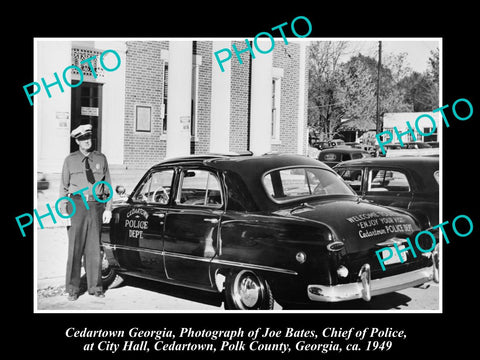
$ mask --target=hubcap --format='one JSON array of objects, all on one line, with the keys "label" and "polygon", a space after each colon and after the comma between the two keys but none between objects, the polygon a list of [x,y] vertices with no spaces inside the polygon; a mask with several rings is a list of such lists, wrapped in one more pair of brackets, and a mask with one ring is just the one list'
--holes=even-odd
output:
[{"label": "hubcap", "polygon": [[256,278],[249,274],[246,275],[238,274],[236,281],[235,287],[235,292],[234,296],[236,301],[240,308],[253,308],[258,302],[260,298],[261,294],[261,286]]}]

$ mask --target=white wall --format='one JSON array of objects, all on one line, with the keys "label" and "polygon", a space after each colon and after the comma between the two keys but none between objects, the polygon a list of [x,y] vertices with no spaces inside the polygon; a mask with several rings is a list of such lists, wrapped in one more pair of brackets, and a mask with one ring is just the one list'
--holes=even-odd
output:
[{"label": "white wall", "polygon": [[167,144],[166,157],[168,158],[190,154],[190,145],[191,133],[190,129],[191,107],[192,62],[192,41],[171,41],[169,44],[169,58],[168,91],[167,122],[168,129],[167,134]]},{"label": "white wall", "polygon": [[[230,107],[231,85],[231,61],[223,63],[224,71],[223,73],[212,55],[212,73],[211,96],[211,114],[210,137],[210,152],[217,153],[225,153],[229,151],[230,145]],[[212,48],[212,53],[222,49],[231,47],[231,41],[213,41]]]},{"label": "white wall", "polygon": [[[71,65],[71,41],[55,41],[42,39],[36,42],[36,49],[35,53],[36,57],[34,76],[32,80],[42,85],[41,92],[33,97],[36,129],[36,146],[37,170],[43,172],[60,172],[65,156],[69,153],[70,139],[70,118],[71,88],[65,85],[62,77],[63,71],[67,66]],[[55,80],[54,75],[55,71],[60,79],[64,91],[62,93],[58,85],[50,87],[51,98],[49,98],[41,81],[43,77],[46,83],[51,85]],[[60,126],[66,122],[67,127]],[[30,88],[29,92],[34,92]],[[27,105],[28,101],[26,97]],[[67,119],[61,119],[67,117]]]}]

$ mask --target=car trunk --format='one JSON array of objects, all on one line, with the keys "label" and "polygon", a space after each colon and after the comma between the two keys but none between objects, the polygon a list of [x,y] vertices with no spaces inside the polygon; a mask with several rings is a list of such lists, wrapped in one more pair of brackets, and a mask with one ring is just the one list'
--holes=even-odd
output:
[{"label": "car trunk", "polygon": [[[354,199],[337,198],[308,203],[305,207],[298,207],[292,211],[292,216],[320,222],[330,227],[334,233],[336,240],[342,241],[345,245],[345,250],[337,263],[347,267],[349,271],[349,278],[344,280],[355,281],[362,265],[368,263],[372,270],[372,278],[379,278],[417,269],[426,266],[427,261],[415,247],[416,257],[414,257],[409,249],[401,253],[403,264],[394,247],[395,242],[400,250],[409,246],[406,239],[411,238],[411,244],[415,244],[415,234],[421,230],[415,219],[405,211],[376,205],[365,201],[358,201]],[[389,260],[384,263],[385,271],[381,266],[376,251],[383,248],[391,248],[393,255]],[[386,249],[378,254],[384,256],[390,255],[390,250]]]}]

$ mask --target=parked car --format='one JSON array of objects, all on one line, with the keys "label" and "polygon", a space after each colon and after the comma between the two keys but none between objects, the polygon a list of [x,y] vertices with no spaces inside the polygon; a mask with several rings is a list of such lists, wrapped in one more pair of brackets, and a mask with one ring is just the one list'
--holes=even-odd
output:
[{"label": "parked car", "polygon": [[439,220],[439,158],[434,156],[411,156],[407,157],[376,158],[355,160],[342,163],[333,168],[361,197],[379,204],[403,208],[420,212],[428,217],[431,226],[437,225]]},{"label": "parked car", "polygon": [[420,142],[409,142],[404,144],[404,148],[407,149],[420,149],[429,148],[433,147],[428,143]]},{"label": "parked car", "polygon": [[363,150],[350,147],[343,147],[339,148],[326,149],[321,151],[318,156],[318,160],[322,162],[331,167],[336,165],[341,162],[350,160],[355,159],[368,158],[372,156],[368,151]]},{"label": "parked car", "polygon": [[37,172],[37,191],[41,191],[46,190],[49,188],[49,184],[50,184],[45,175],[41,172]]},{"label": "parked car", "polygon": [[348,142],[344,144],[353,148],[361,149],[366,151],[371,154],[369,155],[376,156],[377,156],[378,151],[379,147],[378,145],[371,145],[362,143],[352,142]]},{"label": "parked car", "polygon": [[345,146],[345,141],[341,139],[331,139],[333,140],[329,140],[329,142],[328,142],[330,147],[336,147]]},{"label": "parked car", "polygon": [[382,147],[384,147],[384,149],[389,150],[389,149],[394,150],[402,149],[403,147],[398,143],[394,144],[386,144]]},{"label": "parked car", "polygon": [[362,298],[368,301],[373,296],[421,284],[432,279],[433,269],[431,255],[412,257],[407,251],[401,258],[391,259],[384,272],[374,251],[381,247],[397,245],[402,248],[407,236],[413,236],[424,227],[422,220],[405,211],[379,206],[363,200],[329,167],[313,159],[295,155],[236,156],[207,155],[166,160],[148,170],[133,191],[123,203],[115,205],[111,221],[102,234],[102,245],[108,264],[104,272],[105,287],[117,274],[150,279],[225,294],[225,309],[272,309],[275,300],[281,304],[289,303],[334,302]]},{"label": "parked car", "polygon": [[322,140],[316,139],[313,141],[311,141],[312,146],[316,147],[317,149],[322,150],[331,148],[347,146],[343,139]]}]

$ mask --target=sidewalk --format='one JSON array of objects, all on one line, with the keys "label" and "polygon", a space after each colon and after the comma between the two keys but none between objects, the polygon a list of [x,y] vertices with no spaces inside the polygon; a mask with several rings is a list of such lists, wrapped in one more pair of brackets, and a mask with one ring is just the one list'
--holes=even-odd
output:
[{"label": "sidewalk", "polygon": [[[34,221],[37,229],[36,234],[36,266],[37,290],[45,289],[49,287],[55,288],[64,285],[67,257],[68,242],[67,231],[65,225],[60,217],[56,217],[57,222],[55,225],[49,216],[42,219],[44,228],[42,230],[37,221]],[[49,204],[55,214],[54,206],[59,196],[60,174],[57,173],[53,174],[44,174],[49,182],[49,189],[38,192],[36,208],[39,215],[47,214],[47,209],[46,205]],[[122,185],[126,187],[127,193],[130,193],[147,170],[110,169],[113,190],[118,185]],[[113,200],[120,199],[115,192]]]}]

